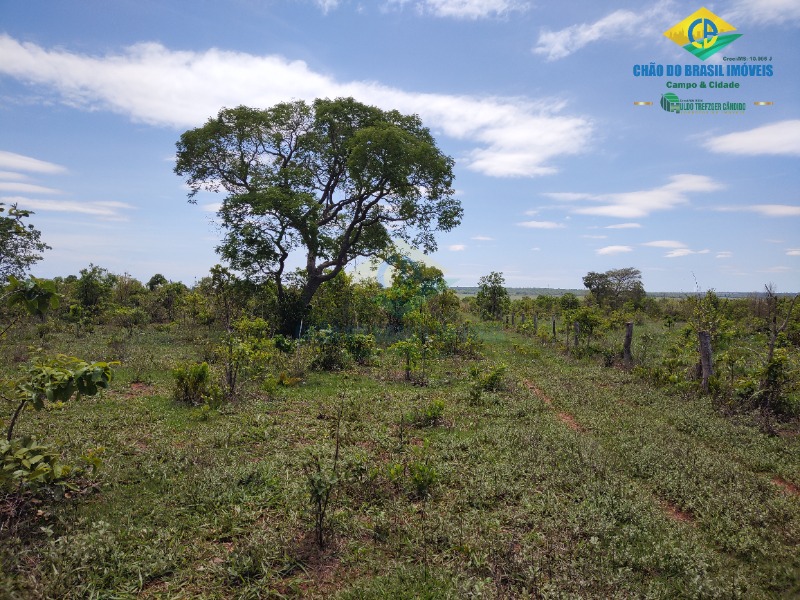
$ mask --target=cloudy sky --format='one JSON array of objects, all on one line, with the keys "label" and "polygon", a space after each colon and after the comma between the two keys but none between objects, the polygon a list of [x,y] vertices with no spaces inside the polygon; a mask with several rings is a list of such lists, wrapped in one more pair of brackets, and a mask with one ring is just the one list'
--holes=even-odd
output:
[{"label": "cloudy sky", "polygon": [[[649,291],[757,291],[767,282],[786,292],[800,290],[800,6],[796,0],[734,0],[704,4],[743,36],[703,63],[662,34],[703,5],[686,1],[536,2],[521,0],[149,0],[14,2],[0,0],[0,202],[34,210],[32,220],[52,249],[34,271],[42,277],[75,273],[92,263],[146,280],[156,272],[190,284],[216,263],[214,208],[219,198],[207,193],[188,205],[184,183],[173,172],[175,143],[184,130],[203,124],[223,106],[266,106],[293,99],[352,96],[363,102],[420,115],[444,151],[456,159],[456,189],[466,211],[462,226],[439,238],[440,249],[431,259],[454,285],[472,285],[489,271],[503,271],[507,285],[578,288],[585,273],[629,266],[639,268]],[[633,65],[729,65],[735,57],[766,57],[773,69],[772,77],[634,77]],[[745,103],[744,113],[674,114],[660,108],[661,95],[671,91],[684,100]],[[667,83],[734,81],[739,89],[667,89]]]}]

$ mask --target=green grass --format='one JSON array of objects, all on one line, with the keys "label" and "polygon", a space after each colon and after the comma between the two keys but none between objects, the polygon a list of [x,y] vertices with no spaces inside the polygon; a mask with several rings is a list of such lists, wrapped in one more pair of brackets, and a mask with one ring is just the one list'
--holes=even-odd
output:
[{"label": "green grass", "polygon": [[[301,384],[266,395],[255,384],[245,388],[240,400],[215,412],[184,406],[173,401],[170,368],[182,361],[204,359],[203,331],[147,331],[131,340],[111,391],[55,410],[24,413],[17,428],[61,447],[68,463],[92,448],[104,447],[104,463],[92,492],[38,504],[16,533],[2,532],[0,597],[277,598],[281,597],[354,598],[770,598],[800,594],[800,499],[772,479],[800,483],[800,444],[797,437],[769,437],[756,427],[721,417],[704,398],[680,397],[648,386],[624,371],[566,357],[550,347],[488,325],[481,331],[485,358],[476,364],[483,373],[502,363],[508,366],[502,390],[472,394],[471,361],[457,358],[431,362],[425,387],[404,382],[400,359],[386,352],[374,365],[334,374],[307,373]],[[316,548],[304,462],[315,451],[327,467],[332,464],[339,411],[340,467],[328,516],[328,546]],[[95,336],[74,340],[63,332],[47,342],[50,351],[65,351],[90,359],[108,358],[110,333],[99,328]],[[563,417],[568,414],[580,428],[572,429]]]}]

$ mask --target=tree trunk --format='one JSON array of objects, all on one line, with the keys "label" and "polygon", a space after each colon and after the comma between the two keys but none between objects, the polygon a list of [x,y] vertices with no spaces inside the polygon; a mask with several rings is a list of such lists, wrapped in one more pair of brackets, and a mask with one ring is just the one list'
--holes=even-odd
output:
[{"label": "tree trunk", "polygon": [[709,380],[713,373],[712,351],[711,340],[711,334],[707,331],[700,331],[698,334],[701,366],[702,388],[704,393],[708,393],[709,389]]},{"label": "tree trunk", "polygon": [[575,321],[573,325],[574,335],[574,345],[576,350],[578,349],[580,333],[581,332],[581,328],[579,322]]},{"label": "tree trunk", "polygon": [[633,359],[631,349],[632,340],[633,336],[634,324],[633,322],[626,322],[626,331],[624,343],[623,348],[623,360],[624,364],[627,368],[631,367],[633,363]]},{"label": "tree trunk", "polygon": [[555,341],[556,337],[556,318],[554,315],[552,318],[552,332],[553,338]]}]

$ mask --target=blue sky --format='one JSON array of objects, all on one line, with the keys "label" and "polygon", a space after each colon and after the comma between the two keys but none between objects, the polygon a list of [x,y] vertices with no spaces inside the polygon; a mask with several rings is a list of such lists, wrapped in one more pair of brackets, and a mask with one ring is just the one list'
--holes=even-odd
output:
[{"label": "blue sky", "polygon": [[[781,292],[800,291],[800,4],[795,0],[736,0],[704,4],[743,36],[703,63],[662,34],[704,5],[690,2],[529,2],[522,0],[265,0],[200,1],[147,0],[20,2],[0,0],[0,201],[36,211],[32,219],[52,249],[33,272],[41,276],[67,275],[92,263],[145,280],[155,273],[191,284],[218,261],[213,249],[219,236],[213,222],[218,197],[203,193],[195,206],[186,203],[187,188],[173,172],[175,143],[184,130],[201,125],[223,106],[268,106],[290,99],[351,96],[370,104],[420,115],[444,151],[456,159],[456,189],[466,211],[461,227],[439,237],[439,251],[430,257],[454,285],[473,285],[489,271],[503,271],[508,286],[581,288],[585,273],[629,266],[639,268],[648,291],[757,291],[770,282]],[[634,77],[634,64],[725,65],[737,57],[768,57],[773,68],[773,77]],[[672,90],[683,99],[747,103],[741,113],[673,114],[659,107],[661,95]],[[739,89],[673,90],[668,82],[739,82]]]}]

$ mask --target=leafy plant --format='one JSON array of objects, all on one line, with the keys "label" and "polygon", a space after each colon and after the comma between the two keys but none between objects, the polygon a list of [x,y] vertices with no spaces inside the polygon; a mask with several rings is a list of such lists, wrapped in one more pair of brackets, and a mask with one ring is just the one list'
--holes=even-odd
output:
[{"label": "leafy plant", "polygon": [[374,355],[376,347],[374,335],[369,334],[345,334],[345,343],[347,350],[351,357],[359,364],[368,364]]},{"label": "leafy plant", "polygon": [[62,465],[60,461],[60,453],[54,450],[51,446],[39,443],[34,437],[24,437],[10,440],[0,438],[0,490],[7,492],[15,492],[24,487],[29,488],[35,488],[44,485],[59,485],[73,489],[75,488],[67,481],[72,469],[68,466]]},{"label": "leafy plant", "polygon": [[117,363],[95,362],[90,364],[75,357],[60,354],[55,357],[47,359],[40,359],[27,367],[23,376],[11,382],[9,394],[6,399],[19,402],[9,424],[6,439],[11,441],[16,420],[29,402],[37,411],[45,407],[45,402],[68,402],[76,393],[78,398],[83,395],[94,396],[102,389],[106,389],[113,378],[111,366]]},{"label": "leafy plant", "polygon": [[326,467],[319,453],[311,452],[303,467],[308,487],[310,504],[314,524],[316,540],[318,547],[322,548],[326,542],[324,534],[326,527],[328,510],[333,493],[339,482],[338,461],[339,463],[341,422],[343,414],[343,405],[337,410],[335,436],[335,449],[332,463],[330,467]]},{"label": "leafy plant", "polygon": [[187,363],[174,368],[172,372],[175,382],[173,397],[176,401],[192,405],[209,404],[214,403],[220,395],[219,389],[214,386],[211,380],[211,374],[208,362],[200,363]]},{"label": "leafy plant", "polygon": [[324,371],[333,371],[345,369],[350,364],[350,356],[347,350],[347,337],[340,333],[334,332],[328,329],[314,331],[311,337],[311,343],[314,351],[314,355],[311,365],[313,369]]},{"label": "leafy plant", "polygon": [[506,389],[505,375],[508,368],[506,364],[502,363],[490,367],[489,371],[482,372],[477,365],[470,368],[470,375],[473,381],[473,385],[483,391],[500,391]]},{"label": "leafy plant", "polygon": [[433,399],[421,408],[416,409],[407,420],[411,423],[418,427],[431,427],[440,423],[444,414],[445,406],[444,400],[440,399]]}]

